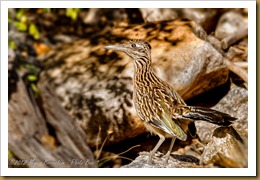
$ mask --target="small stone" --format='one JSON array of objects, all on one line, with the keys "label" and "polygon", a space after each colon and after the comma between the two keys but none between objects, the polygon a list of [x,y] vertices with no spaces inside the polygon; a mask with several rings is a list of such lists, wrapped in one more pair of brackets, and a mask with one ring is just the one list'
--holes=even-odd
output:
[{"label": "small stone", "polygon": [[216,38],[220,39],[221,40],[229,35],[230,35],[237,32],[241,29],[243,29],[246,25],[247,27],[247,22],[241,14],[237,12],[233,11],[229,11],[225,13],[224,13],[219,20],[215,33]]}]

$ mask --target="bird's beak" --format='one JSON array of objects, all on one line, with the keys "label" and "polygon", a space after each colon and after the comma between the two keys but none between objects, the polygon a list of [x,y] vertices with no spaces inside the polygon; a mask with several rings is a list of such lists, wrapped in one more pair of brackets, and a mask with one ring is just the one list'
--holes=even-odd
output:
[{"label": "bird's beak", "polygon": [[104,46],[105,49],[110,49],[120,51],[126,52],[125,51],[129,49],[123,45],[107,45],[109,46]]}]

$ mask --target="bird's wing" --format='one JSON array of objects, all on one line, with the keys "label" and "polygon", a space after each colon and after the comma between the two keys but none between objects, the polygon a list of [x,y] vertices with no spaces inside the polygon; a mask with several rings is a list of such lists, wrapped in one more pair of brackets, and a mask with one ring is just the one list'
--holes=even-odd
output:
[{"label": "bird's wing", "polygon": [[186,134],[180,126],[176,123],[176,119],[173,119],[172,109],[175,105],[173,104],[178,104],[181,99],[176,99],[176,97],[172,95],[172,92],[167,90],[166,88],[157,87],[153,87],[153,91],[152,96],[154,97],[151,97],[153,106],[157,107],[157,112],[155,116],[153,116],[150,120],[151,125],[152,125],[164,131],[173,136],[175,136],[181,140],[185,141],[187,139],[187,135]]}]

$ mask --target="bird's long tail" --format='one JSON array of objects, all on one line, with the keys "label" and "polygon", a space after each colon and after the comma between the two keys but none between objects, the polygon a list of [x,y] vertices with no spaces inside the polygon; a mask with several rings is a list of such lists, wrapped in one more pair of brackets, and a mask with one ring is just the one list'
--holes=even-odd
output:
[{"label": "bird's long tail", "polygon": [[187,118],[195,121],[197,120],[201,120],[206,121],[222,126],[228,126],[233,123],[232,122],[236,120],[237,118],[231,116],[225,113],[215,110],[203,107],[191,106],[181,106],[180,109],[182,113],[181,113],[183,118]]}]

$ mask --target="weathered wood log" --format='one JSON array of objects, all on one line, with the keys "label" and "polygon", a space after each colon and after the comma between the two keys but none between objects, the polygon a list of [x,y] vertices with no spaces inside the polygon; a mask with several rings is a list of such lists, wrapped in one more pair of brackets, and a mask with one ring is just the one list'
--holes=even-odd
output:
[{"label": "weathered wood log", "polygon": [[48,85],[42,84],[39,86],[40,94],[39,102],[36,102],[30,89],[28,90],[22,78],[18,76],[18,80],[16,84],[16,91],[13,91],[9,100],[8,111],[9,116],[8,121],[8,135],[9,149],[15,157],[9,159],[9,167],[32,167],[36,168],[43,167],[96,167],[97,165],[92,153],[86,142],[86,136],[81,128],[74,122],[70,116],[58,102],[56,96]]}]

